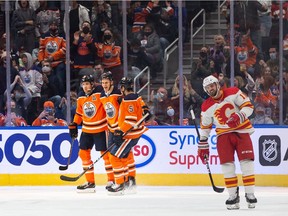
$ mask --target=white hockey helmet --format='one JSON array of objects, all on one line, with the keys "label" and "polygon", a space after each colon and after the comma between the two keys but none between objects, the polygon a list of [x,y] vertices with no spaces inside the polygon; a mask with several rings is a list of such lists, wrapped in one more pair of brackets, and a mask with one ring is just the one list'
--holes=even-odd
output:
[{"label": "white hockey helmet", "polygon": [[[203,88],[206,93],[210,96],[214,97],[217,96],[218,93],[220,89],[220,86],[219,81],[215,76],[211,75],[209,76],[205,78],[204,77],[203,84]],[[213,96],[209,94],[209,91],[208,93],[206,87],[211,84],[213,83],[216,83],[217,87],[217,91],[216,95]]]}]

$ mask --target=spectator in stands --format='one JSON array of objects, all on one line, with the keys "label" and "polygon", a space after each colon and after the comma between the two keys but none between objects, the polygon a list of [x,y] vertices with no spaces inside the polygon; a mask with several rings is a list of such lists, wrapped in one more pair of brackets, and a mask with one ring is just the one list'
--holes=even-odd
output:
[{"label": "spectator in stands", "polygon": [[[67,118],[67,99],[67,92],[64,97],[62,97],[60,102],[58,106],[57,106],[55,110],[56,110],[55,116],[58,118],[60,118],[60,117],[66,120]],[[70,111],[71,119],[73,119],[76,112],[77,98],[77,92],[75,91],[70,91]],[[54,104],[56,105],[55,102]]]},{"label": "spectator in stands", "polygon": [[97,55],[100,59],[105,69],[110,71],[113,75],[113,79],[115,83],[119,83],[119,82],[123,76],[123,69],[121,61],[121,47],[116,45],[114,39],[114,35],[111,29],[106,29],[105,31],[104,29],[103,42],[101,43],[95,43],[95,45],[97,49]]},{"label": "spectator in stands", "polygon": [[[6,57],[7,53],[4,51],[1,56],[0,61],[0,113],[4,113],[4,107],[5,105],[4,96],[3,96],[6,89],[7,89],[7,84],[6,86],[7,81],[6,70]],[[10,79],[12,82],[15,78],[15,76],[19,74],[17,70],[15,68],[11,67],[10,74]]]},{"label": "spectator in stands", "polygon": [[[20,116],[24,118],[25,119],[27,119],[27,110],[28,106],[31,102],[32,98],[32,94],[31,93],[27,87],[23,82],[20,76],[18,75],[16,75],[14,80],[10,86],[11,93],[11,97],[14,102],[16,104],[14,113],[15,112],[17,116]],[[7,89],[4,93],[5,101],[7,101]]]},{"label": "spectator in stands", "polygon": [[82,29],[81,28],[81,27],[84,21],[89,21],[87,22],[91,23],[89,13],[89,9],[78,3],[78,1],[74,0],[72,0],[72,4],[71,9],[69,12],[70,28],[70,41],[72,44],[74,37],[74,33]]},{"label": "spectator in stands", "polygon": [[53,70],[49,61],[45,61],[44,59],[42,66],[41,71],[42,69],[42,74],[43,84],[41,88],[41,100],[40,104],[43,104],[45,101],[50,100],[51,100],[52,97],[59,96],[59,104],[61,99],[60,94],[60,82],[58,77],[54,74],[53,75]]},{"label": "spectator in stands", "polygon": [[40,104],[41,90],[43,83],[42,74],[34,68],[32,57],[30,53],[26,53],[21,54],[20,58],[22,59],[23,67],[20,67],[19,72],[21,78],[26,87],[28,88],[32,95],[32,100],[28,107],[27,112],[28,113],[27,122],[30,126],[40,110]]},{"label": "spectator in stands", "polygon": [[263,12],[259,11],[258,12],[260,27],[261,35],[263,40],[263,37],[269,37],[271,28],[272,26],[272,22],[271,11],[272,1],[270,0],[258,0],[258,1],[264,8],[267,7],[267,11]]},{"label": "spectator in stands", "polygon": [[[10,114],[11,121],[11,125],[8,121],[7,115],[8,114],[4,115],[0,113],[0,126],[13,126],[18,127],[23,126],[27,126],[27,122],[26,121],[23,117],[16,114],[16,103],[12,98],[10,106],[11,108],[11,116]],[[6,106],[5,109],[7,106],[6,104]]]},{"label": "spectator in stands", "polygon": [[[201,107],[202,102],[203,104],[204,99],[192,88],[191,83],[187,80],[186,76],[183,75],[183,118],[185,118],[189,119],[191,117],[190,112],[191,105],[192,106],[196,117],[200,119]],[[173,107],[179,107],[180,87],[180,76],[178,75],[175,80],[174,84],[168,91],[168,97],[171,101],[173,105]]]},{"label": "spectator in stands", "polygon": [[161,45],[159,37],[155,31],[153,26],[149,24],[146,24],[143,29],[143,30],[142,34],[138,35],[138,38],[141,42],[141,46],[143,47],[144,51],[145,52],[153,56],[153,63],[151,64],[150,73],[152,78],[156,78],[157,76],[157,72],[160,72],[163,68],[163,62]]},{"label": "spectator in stands", "polygon": [[132,38],[134,38],[138,36],[138,34],[140,34],[143,28],[146,23],[146,19],[147,15],[151,13],[152,8],[154,7],[154,3],[152,1],[148,2],[146,7],[144,8],[142,7],[141,2],[142,1],[132,1],[131,4],[131,8],[133,15],[132,14],[133,19],[132,30]]},{"label": "spectator in stands", "polygon": [[168,94],[167,90],[163,87],[159,87],[156,93],[156,95],[153,89],[151,92],[151,101],[153,102],[153,106],[151,106],[151,114],[152,112],[155,116],[155,120],[158,124],[159,125],[172,125],[179,124],[178,120],[179,118],[179,108],[177,107],[173,107],[171,100],[168,98],[167,94]]},{"label": "spectator in stands", "polygon": [[35,12],[36,16],[36,37],[39,37],[49,32],[49,25],[54,19],[57,23],[59,27],[60,25],[60,12],[58,8],[54,7],[49,7],[49,5],[47,1],[46,0],[42,0],[38,2],[40,5]]},{"label": "spectator in stands", "polygon": [[244,81],[242,76],[235,76],[234,81],[234,86],[239,88],[242,92],[246,93],[248,97],[249,97],[252,102],[253,100],[253,94],[252,96],[255,87],[255,83],[253,78],[252,77],[247,71],[246,67],[244,66],[243,70],[243,74],[245,78],[245,80]]},{"label": "spectator in stands", "polygon": [[38,61],[43,65],[45,59],[45,62],[50,62],[53,69],[54,74],[59,78],[60,84],[59,89],[60,87],[60,95],[63,96],[65,91],[64,91],[66,84],[66,70],[65,66],[66,42],[65,38],[60,35],[59,34],[59,28],[57,23],[58,22],[54,20],[50,23],[49,28],[49,32],[41,37],[39,46]]},{"label": "spectator in stands", "polygon": [[208,56],[208,48],[204,46],[204,47],[201,48],[198,59],[195,61],[193,61],[191,75],[191,84],[195,90],[199,95],[204,98],[206,94],[203,89],[203,84],[202,86],[203,80],[204,78],[212,74],[214,74],[214,63],[213,61],[209,61]]},{"label": "spectator in stands", "polygon": [[67,126],[67,122],[65,120],[61,119],[59,119],[55,118],[55,110],[54,105],[52,101],[46,101],[44,104],[44,109],[40,114],[33,122],[32,126]]},{"label": "spectator in stands", "polygon": [[19,0],[18,3],[20,7],[21,8],[17,9],[13,12],[12,23],[11,25],[13,30],[12,35],[14,39],[15,44],[15,48],[18,52],[20,49],[24,49],[27,52],[31,53],[34,47],[35,37],[35,31],[36,17],[35,13],[33,9],[29,8],[29,1],[25,0]]},{"label": "spectator in stands", "polygon": [[266,111],[265,111],[268,116],[275,122],[278,122],[277,116],[279,107],[278,102],[279,104],[278,97],[272,94],[271,88],[274,84],[275,83],[275,79],[271,76],[267,75],[261,77],[260,82],[259,88],[256,94],[256,96],[254,102],[263,105]]},{"label": "spectator in stands", "polygon": [[260,58],[261,59],[263,59],[262,52],[262,44],[260,28],[260,23],[258,13],[258,11],[262,12],[266,12],[268,10],[267,5],[263,4],[264,5],[261,4],[257,1],[252,1],[240,0],[235,2],[234,7],[234,22],[237,27],[236,29],[243,34],[247,34],[248,31],[250,31],[250,36],[253,43],[257,48],[259,50]]},{"label": "spectator in stands", "polygon": [[224,69],[223,68],[223,64],[224,64],[226,60],[224,54],[224,47],[226,44],[223,36],[221,35],[215,35],[214,38],[214,46],[209,49],[209,58],[208,56],[209,61],[213,61],[214,63],[214,72],[218,74],[217,75],[218,77],[219,73],[222,73]]},{"label": "spectator in stands", "polygon": [[100,25],[99,20],[103,20],[103,19],[107,20],[110,25],[112,24],[112,11],[111,7],[109,3],[103,0],[97,0],[93,1],[93,6],[91,12],[91,20],[92,26],[96,25]]},{"label": "spectator in stands", "polygon": [[[278,52],[276,47],[274,46],[269,49],[269,58],[266,63],[269,68],[270,66],[271,71],[271,75],[275,78],[279,75],[279,62],[280,64]],[[288,68],[288,64],[287,60],[283,57],[283,68]]]},{"label": "spectator in stands", "polygon": [[252,120],[251,118],[251,123],[254,124],[274,124],[273,120],[265,113],[265,108],[261,103],[257,103],[254,107],[255,111],[254,110],[255,114],[255,116]]},{"label": "spectator in stands", "polygon": [[71,72],[71,80],[74,79],[78,79],[80,84],[80,79],[83,75],[79,74],[80,69],[87,68],[92,68],[94,64],[95,60],[95,54],[96,50],[94,44],[93,38],[91,32],[91,26],[89,22],[88,21],[84,21],[82,25],[81,30],[74,33],[74,38],[73,42],[71,46],[71,60],[73,63],[73,69]]}]

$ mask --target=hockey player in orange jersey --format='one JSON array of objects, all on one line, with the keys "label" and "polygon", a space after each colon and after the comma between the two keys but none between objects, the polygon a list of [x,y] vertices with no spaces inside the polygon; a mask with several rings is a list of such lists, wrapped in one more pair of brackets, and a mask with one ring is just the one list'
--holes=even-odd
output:
[{"label": "hockey player in orange jersey", "polygon": [[[136,173],[135,162],[132,148],[137,144],[142,134],[148,129],[142,124],[137,128],[133,129],[133,130],[123,137],[123,134],[136,124],[135,123],[141,119],[144,111],[144,115],[149,112],[149,116],[144,120],[148,120],[151,116],[147,106],[146,106],[141,97],[137,94],[133,92],[133,88],[132,81],[130,78],[123,77],[120,82],[120,90],[124,97],[121,102],[119,109],[118,116],[118,127],[114,131],[114,133],[110,133],[110,142],[115,143],[115,146],[111,149],[110,153],[110,160],[113,168],[115,180],[115,184],[112,185],[112,187],[108,188],[108,193],[111,195],[124,195],[124,189],[128,193],[136,193],[136,184],[135,177]],[[102,79],[102,85],[104,83]]]},{"label": "hockey player in orange jersey", "polygon": [[[101,93],[100,99],[106,112],[106,116],[108,129],[108,148],[112,143],[113,145],[112,135],[117,128],[118,126],[118,118],[119,108],[122,97],[120,90],[116,88],[113,84],[113,79],[112,74],[109,70],[108,72],[104,72],[101,76],[101,82],[103,89]],[[114,181],[109,181],[106,187],[107,191],[114,183]],[[110,158],[111,157],[109,152],[108,154]],[[112,171],[112,167],[111,165],[111,169]]]},{"label": "hockey player in orange jersey", "polygon": [[[91,75],[84,75],[81,80],[83,91],[79,93],[79,96],[77,100],[77,104],[76,113],[73,122],[69,124],[69,133],[72,138],[78,138],[78,130],[77,125],[80,125],[82,122],[82,132],[80,138],[80,147],[79,156],[82,161],[82,165],[84,170],[93,164],[93,162],[91,159],[91,151],[94,145],[96,150],[101,152],[101,155],[107,149],[106,140],[106,135],[107,125],[106,114],[102,104],[100,101],[100,94],[103,89],[101,85],[94,87],[94,77]],[[94,168],[92,168],[86,172],[85,175],[87,181],[85,184],[77,186],[77,192],[95,192]],[[105,165],[106,172],[108,176],[108,181],[114,181],[114,177],[113,175],[112,168],[109,161],[109,157],[106,153],[103,157]]]},{"label": "hockey player in orange jersey", "polygon": [[209,162],[209,149],[208,138],[212,128],[212,124],[214,124],[216,128],[217,140],[217,149],[222,169],[224,176],[225,184],[229,194],[229,198],[226,202],[227,209],[239,209],[240,207],[239,189],[237,176],[235,172],[235,166],[234,153],[236,152],[239,160],[242,173],[242,179],[245,191],[245,197],[248,204],[248,208],[254,208],[257,201],[254,195],[255,180],[254,171],[254,154],[252,142],[250,136],[254,131],[254,129],[248,118],[253,112],[253,106],[249,99],[242,91],[235,87],[228,88],[221,90],[219,82],[217,78],[211,75],[203,79],[203,86],[204,90],[210,97],[202,104],[201,121],[201,127],[200,140],[198,144],[198,155],[205,164],[207,159]]}]

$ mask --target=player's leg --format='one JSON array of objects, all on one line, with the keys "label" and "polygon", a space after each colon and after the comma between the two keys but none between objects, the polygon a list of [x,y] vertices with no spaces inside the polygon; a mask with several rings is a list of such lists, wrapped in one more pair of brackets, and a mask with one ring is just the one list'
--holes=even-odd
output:
[{"label": "player's leg", "polygon": [[239,138],[239,145],[237,145],[237,154],[240,162],[240,166],[242,173],[242,179],[245,191],[245,197],[248,204],[248,208],[255,208],[255,204],[257,203],[257,200],[254,194],[255,192],[255,183],[254,162],[254,154],[252,142],[249,134],[238,134]]},{"label": "player's leg", "polygon": [[236,170],[234,160],[234,154],[235,150],[233,142],[235,142],[235,138],[233,133],[228,133],[230,134],[224,134],[218,137],[217,140],[217,149],[223,174],[224,175],[225,185],[227,189],[229,196],[229,197],[226,201],[226,205],[227,209],[231,210],[240,208],[239,202],[240,202],[239,192],[238,181],[237,176],[235,170]]}]

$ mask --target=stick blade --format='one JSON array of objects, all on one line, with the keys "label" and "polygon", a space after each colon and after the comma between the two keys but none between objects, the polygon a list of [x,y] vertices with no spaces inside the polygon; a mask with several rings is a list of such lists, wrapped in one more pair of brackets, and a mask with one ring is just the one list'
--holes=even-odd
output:
[{"label": "stick blade", "polygon": [[59,170],[62,171],[63,171],[68,169],[68,165],[64,166],[59,166]]},{"label": "stick blade", "polygon": [[213,190],[218,193],[222,193],[224,190],[224,188],[220,188],[215,186],[213,186]]},{"label": "stick blade", "polygon": [[61,175],[60,178],[61,180],[66,181],[74,182],[78,180],[79,178],[79,176],[75,177],[68,177],[70,176]]}]

